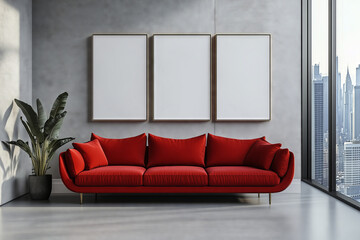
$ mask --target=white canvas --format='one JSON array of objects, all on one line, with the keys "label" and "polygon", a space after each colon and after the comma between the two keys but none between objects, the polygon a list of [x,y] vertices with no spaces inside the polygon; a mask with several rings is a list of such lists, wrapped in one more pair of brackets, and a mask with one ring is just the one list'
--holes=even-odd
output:
[{"label": "white canvas", "polygon": [[147,120],[147,40],[147,36],[144,34],[140,35],[93,35],[93,113],[92,120]]},{"label": "white canvas", "polygon": [[154,77],[154,100],[153,98],[154,109],[153,116],[154,120],[210,120],[211,116],[210,110],[211,100],[210,102],[211,76],[211,35],[154,35],[153,71]]},{"label": "white canvas", "polygon": [[235,35],[217,35],[216,38],[216,95],[216,120],[270,120],[271,110],[271,73],[270,64],[271,38],[269,34],[249,35],[233,34]]}]

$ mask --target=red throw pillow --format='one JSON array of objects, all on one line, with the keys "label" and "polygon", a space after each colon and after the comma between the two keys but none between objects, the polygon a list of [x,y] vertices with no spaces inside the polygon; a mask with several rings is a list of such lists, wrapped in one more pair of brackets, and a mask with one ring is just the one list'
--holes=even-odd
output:
[{"label": "red throw pillow", "polygon": [[246,156],[244,163],[244,165],[262,169],[269,170],[272,162],[277,151],[281,146],[281,144],[271,144],[266,141],[261,140],[257,140],[251,148]]},{"label": "red throw pillow", "polygon": [[265,137],[254,139],[235,139],[217,136],[209,133],[208,135],[206,155],[206,167],[217,166],[239,166],[243,165],[246,155],[251,147],[256,141],[260,139],[265,141]]},{"label": "red throw pillow", "polygon": [[287,149],[279,149],[276,153],[272,163],[271,166],[271,170],[272,170],[277,173],[279,177],[284,177],[288,169],[288,167],[290,156],[290,151]]},{"label": "red throw pillow", "polygon": [[145,165],[146,138],[146,134],[144,133],[140,135],[133,137],[121,139],[116,139],[104,138],[96,135],[92,132],[91,140],[98,139],[108,161],[109,165],[125,165],[140,166],[144,167]]},{"label": "red throw pillow", "polygon": [[75,149],[68,149],[66,153],[65,161],[68,172],[72,178],[76,177],[77,175],[85,169],[85,163],[83,158],[80,152]]},{"label": "red throw pillow", "polygon": [[186,139],[173,139],[160,137],[150,134],[148,142],[149,148],[149,155],[148,160],[147,167],[159,166],[176,165],[198,166],[205,167],[204,160],[205,154],[206,136],[205,134],[197,137]]},{"label": "red throw pillow", "polygon": [[101,147],[100,143],[96,138],[95,140],[85,143],[73,143],[74,148],[78,150],[81,154],[83,157],[85,161],[85,169],[89,170],[98,167],[103,166],[107,166],[108,162],[105,155],[103,150]]}]

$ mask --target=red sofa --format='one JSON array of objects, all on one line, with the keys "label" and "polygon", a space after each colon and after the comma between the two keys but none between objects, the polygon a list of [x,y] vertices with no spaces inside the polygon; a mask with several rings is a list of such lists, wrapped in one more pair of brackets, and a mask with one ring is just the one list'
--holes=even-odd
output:
[{"label": "red sofa", "polygon": [[208,134],[208,138],[204,135],[188,139],[172,139],[159,137],[149,134],[147,147],[146,142],[147,138],[145,134],[130,138],[122,139],[108,139],[92,134],[91,141],[84,143],[74,143],[74,148],[61,153],[59,157],[59,168],[62,181],[69,190],[80,193],[81,204],[83,193],[269,193],[269,204],[271,204],[271,193],[283,191],[290,185],[294,175],[294,154],[287,149],[281,149],[281,144],[271,144],[266,141],[265,137],[256,139],[232,139]]}]

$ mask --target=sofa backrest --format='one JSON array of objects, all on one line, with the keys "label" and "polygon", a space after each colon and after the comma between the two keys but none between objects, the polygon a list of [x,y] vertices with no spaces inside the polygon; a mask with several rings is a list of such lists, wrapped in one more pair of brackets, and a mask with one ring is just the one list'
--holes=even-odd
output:
[{"label": "sofa backrest", "polygon": [[[109,161],[109,165],[129,165],[149,167],[175,165],[184,165],[208,167],[217,166],[240,166],[244,165],[244,159],[252,145],[257,141],[266,141],[265,137],[253,139],[234,139],[217,136],[209,134],[205,146],[201,145],[201,149],[205,154],[197,154],[197,160],[201,155],[201,159],[198,162],[192,163],[179,157],[177,162],[171,161],[173,157],[167,157],[160,154],[159,159],[155,155],[155,162],[149,163],[149,146],[146,146],[146,135],[144,134],[135,137],[124,139],[109,139],[100,137],[93,134],[92,139],[100,139],[108,148],[105,154]],[[117,145],[131,142],[138,139],[142,141],[144,146],[137,158],[142,160],[134,162],[129,158],[127,158],[128,162],[123,162],[110,161],[109,158],[114,159],[119,155],[120,161],[124,155],[121,151],[112,151]],[[289,149],[282,149],[275,153],[270,169],[282,177],[286,174],[289,161]],[[162,138],[149,134],[149,138],[152,136],[161,140],[164,139],[168,142],[178,144],[185,140]],[[122,148],[130,152],[136,152],[138,148],[129,148],[126,146]],[[159,144],[161,151],[162,147],[167,148],[166,144],[163,145]],[[165,152],[171,155],[173,153],[167,149]],[[114,153],[110,157],[109,152]],[[201,137],[206,138],[203,134]]]},{"label": "sofa backrest", "polygon": [[[279,155],[277,154],[279,153],[276,154],[272,164],[270,170],[276,172],[279,176],[280,178],[284,178],[287,174],[289,170],[289,166],[291,155],[293,158],[293,154],[287,149],[279,149],[282,151],[286,150],[290,152],[289,153],[288,157],[287,155],[283,153]],[[70,176],[70,177],[74,177],[72,173],[71,165],[68,161],[73,159],[68,159],[67,160],[68,156],[65,151],[59,155],[62,155],[64,161],[63,163],[67,172]],[[150,147],[146,146],[145,155],[145,166],[147,166],[148,160],[148,154],[149,148]],[[205,157],[205,163],[207,159],[207,158],[206,154]],[[205,147],[205,151],[206,149],[208,147]]]}]

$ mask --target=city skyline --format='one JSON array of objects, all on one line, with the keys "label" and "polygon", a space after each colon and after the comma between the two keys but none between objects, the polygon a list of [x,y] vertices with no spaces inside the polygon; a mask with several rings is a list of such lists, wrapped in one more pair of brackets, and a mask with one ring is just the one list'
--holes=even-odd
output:
[{"label": "city skyline", "polygon": [[[356,0],[344,0],[342,1],[337,1],[336,10],[336,53],[340,60],[338,68],[340,73],[346,74],[347,68],[349,68],[349,73],[353,81],[353,85],[355,85],[356,73],[356,69],[360,62],[360,47],[358,43],[360,42],[360,31],[358,31],[358,27],[360,24],[360,15],[352,9],[360,9],[360,1]],[[312,1],[312,10],[318,14],[312,14],[312,63],[320,64],[322,73],[327,76],[328,74],[328,0],[319,0],[317,1]],[[342,80],[342,84],[346,82],[344,78]]]},{"label": "city skyline", "polygon": [[[352,79],[349,67],[344,75],[340,73],[338,68],[340,61],[337,56],[336,61],[336,147],[337,157],[336,161],[337,169],[337,174],[336,178],[337,190],[346,195],[360,201],[360,67],[355,68],[356,75],[355,79]],[[328,186],[328,97],[328,76],[321,73],[321,67],[319,63],[312,66],[312,110],[312,139],[312,156],[313,162],[312,167],[313,179],[322,185]]]}]

